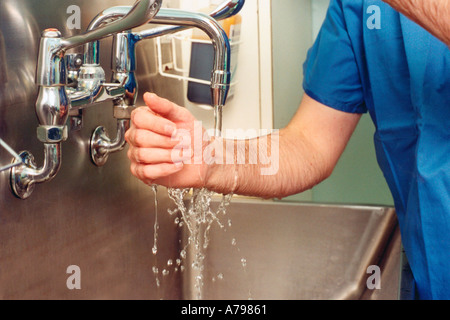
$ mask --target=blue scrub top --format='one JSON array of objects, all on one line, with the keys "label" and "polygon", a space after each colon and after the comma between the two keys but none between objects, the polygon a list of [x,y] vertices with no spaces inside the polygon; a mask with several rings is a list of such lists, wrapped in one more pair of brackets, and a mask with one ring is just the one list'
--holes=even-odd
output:
[{"label": "blue scrub top", "polygon": [[450,299],[450,50],[445,44],[380,0],[331,0],[326,19],[314,45],[310,50],[304,66],[304,90],[309,96],[325,105],[345,112],[356,113],[369,112],[376,126],[376,133],[374,139],[378,161],[393,195],[402,235],[402,240],[416,283],[421,299]]}]

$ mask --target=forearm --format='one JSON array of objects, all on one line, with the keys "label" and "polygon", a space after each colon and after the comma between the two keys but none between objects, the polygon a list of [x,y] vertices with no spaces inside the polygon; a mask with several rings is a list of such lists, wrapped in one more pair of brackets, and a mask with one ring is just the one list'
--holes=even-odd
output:
[{"label": "forearm", "polygon": [[450,1],[446,0],[383,0],[395,9],[411,19],[426,29],[449,46],[450,46]]},{"label": "forearm", "polygon": [[[255,139],[242,141],[226,141],[221,144],[229,146],[224,148],[221,164],[211,164],[207,185],[208,188],[220,193],[233,193],[246,196],[252,196],[264,198],[281,198],[308,190],[329,176],[333,167],[305,138],[292,133],[288,129],[284,129],[279,132]],[[229,163],[232,158],[234,163]]]}]

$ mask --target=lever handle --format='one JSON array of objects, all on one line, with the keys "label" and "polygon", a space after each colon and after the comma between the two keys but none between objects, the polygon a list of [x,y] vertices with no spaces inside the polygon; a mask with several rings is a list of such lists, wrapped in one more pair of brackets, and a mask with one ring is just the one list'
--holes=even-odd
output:
[{"label": "lever handle", "polygon": [[70,38],[61,40],[61,49],[69,49],[94,41],[102,39],[110,35],[127,30],[129,30],[147,23],[154,17],[161,7],[162,0],[138,0],[131,9],[126,16],[121,19],[105,25],[94,30],[89,31],[84,34],[71,37]]}]

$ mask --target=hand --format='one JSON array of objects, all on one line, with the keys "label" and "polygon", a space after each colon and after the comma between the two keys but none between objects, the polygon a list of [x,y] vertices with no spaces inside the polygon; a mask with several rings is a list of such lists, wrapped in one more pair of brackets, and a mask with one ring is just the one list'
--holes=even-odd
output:
[{"label": "hand", "polygon": [[[131,173],[148,185],[156,184],[168,187],[185,188],[201,188],[205,186],[208,166],[201,161],[196,161],[194,152],[192,152],[194,144],[194,132],[198,132],[198,122],[188,110],[154,94],[146,93],[143,98],[147,106],[136,109],[131,115],[131,126],[126,135],[126,139],[129,144],[128,156],[131,162]],[[190,152],[182,152],[180,146],[187,146],[182,150]],[[202,144],[201,148],[203,153],[204,146]],[[203,135],[204,129],[200,128]]]}]

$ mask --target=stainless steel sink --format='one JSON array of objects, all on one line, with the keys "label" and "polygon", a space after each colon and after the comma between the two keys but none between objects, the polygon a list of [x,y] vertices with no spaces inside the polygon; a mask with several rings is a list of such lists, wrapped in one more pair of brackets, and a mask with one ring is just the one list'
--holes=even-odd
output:
[{"label": "stainless steel sink", "polygon": [[[200,293],[201,299],[269,299],[273,300],[322,299],[397,299],[401,243],[394,209],[385,207],[296,204],[234,199],[228,209],[226,219],[230,219],[232,223],[231,227],[220,228],[216,226],[210,233],[210,242],[206,251],[203,276],[203,285]],[[184,298],[191,299],[197,298],[199,293],[195,286],[196,271],[187,269],[182,277]],[[367,287],[367,278],[373,274],[366,271],[369,265],[379,266],[381,273],[381,289],[371,290]]]}]

